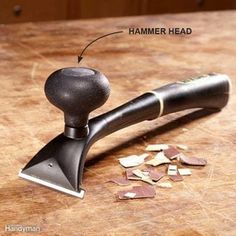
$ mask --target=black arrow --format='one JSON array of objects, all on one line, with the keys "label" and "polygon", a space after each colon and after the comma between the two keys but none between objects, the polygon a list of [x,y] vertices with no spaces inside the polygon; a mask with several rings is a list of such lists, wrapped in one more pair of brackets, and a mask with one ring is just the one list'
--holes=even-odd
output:
[{"label": "black arrow", "polygon": [[107,34],[104,35],[99,37],[92,41],[88,44],[86,46],[82,51],[78,57],[78,63],[84,58],[82,56],[85,51],[90,45],[99,40],[102,38],[109,36],[114,34],[123,33],[123,31],[117,31],[115,32],[114,32]]}]

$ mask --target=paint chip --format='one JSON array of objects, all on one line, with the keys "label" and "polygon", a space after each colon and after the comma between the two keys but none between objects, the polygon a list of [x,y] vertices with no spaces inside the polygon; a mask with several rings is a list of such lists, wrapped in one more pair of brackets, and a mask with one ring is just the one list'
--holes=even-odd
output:
[{"label": "paint chip", "polygon": [[144,170],[149,172],[149,174],[150,178],[154,181],[156,182],[158,181],[166,175],[165,173],[156,171],[156,169],[155,171],[153,167],[150,168],[150,167],[146,170]]},{"label": "paint chip", "polygon": [[145,164],[154,166],[158,166],[158,165],[171,163],[171,161],[165,156],[163,152],[159,152],[154,158],[146,162]]},{"label": "paint chip", "polygon": [[175,147],[171,146],[169,146],[169,148],[165,150],[164,151],[164,155],[171,160],[175,159],[176,158],[181,154]]},{"label": "paint chip", "polygon": [[137,169],[136,169],[132,171],[133,174],[140,178],[148,176],[144,174],[141,170]]},{"label": "paint chip", "polygon": [[135,175],[140,178],[140,180],[149,184],[154,185],[155,185],[155,182],[153,182],[149,175],[149,172],[144,172],[138,169],[132,171],[134,175]]},{"label": "paint chip", "polygon": [[148,151],[161,151],[169,148],[170,147],[166,144],[150,144],[152,145],[148,145],[145,150]]},{"label": "paint chip", "polygon": [[119,158],[119,161],[122,166],[127,168],[128,167],[132,167],[137,166],[143,163],[144,163],[145,158],[149,155],[147,154],[143,154],[141,155],[133,155],[122,158]]},{"label": "paint chip", "polygon": [[[204,166],[208,163],[204,158],[190,157],[186,156],[177,149],[186,150],[189,148],[187,146],[182,144],[178,144],[175,146],[164,144],[153,144],[147,146],[146,151],[153,151],[157,152],[154,158],[145,162],[145,158],[149,156],[148,152],[141,155],[133,155],[122,158],[119,159],[120,164],[125,167],[134,167],[140,165],[144,163],[148,165],[145,169],[136,169],[134,168],[126,170],[126,178],[122,177],[118,178],[113,178],[109,181],[117,184],[121,186],[130,184],[129,180],[138,180],[150,184],[150,185],[135,186],[130,189],[117,192],[119,199],[128,199],[149,198],[153,198],[156,194],[155,190],[152,185],[162,188],[172,188],[172,184],[168,180],[165,182],[161,181],[157,182],[162,178],[167,175],[169,179],[174,182],[183,181],[183,176],[188,176],[192,174],[192,170],[188,168],[182,168],[178,169],[178,167],[175,163],[171,164],[173,159],[177,159],[180,163],[189,165]],[[162,172],[157,171],[154,167],[162,164],[168,164],[167,174]]]},{"label": "paint chip", "polygon": [[130,184],[130,183],[126,178],[122,177],[116,177],[118,178],[113,178],[107,181],[108,182],[112,182],[118,184],[116,185],[125,186]]},{"label": "paint chip", "polygon": [[129,198],[134,198],[136,195],[137,194],[132,192],[128,192],[124,194],[124,197]]},{"label": "paint chip", "polygon": [[140,178],[135,175],[134,175],[132,171],[134,170],[131,169],[127,169],[126,172],[126,178],[129,180],[140,180]]},{"label": "paint chip", "polygon": [[165,176],[165,173],[155,171],[151,171],[149,175],[150,175],[150,177],[152,180],[157,182],[158,181]]},{"label": "paint chip", "polygon": [[192,174],[192,173],[191,169],[183,168],[179,169],[178,170],[180,175],[183,176],[187,176]]},{"label": "paint chip", "polygon": [[176,174],[178,173],[177,166],[175,165],[170,165],[168,166],[168,170],[167,174],[170,176],[178,175]]},{"label": "paint chip", "polygon": [[198,166],[205,166],[207,164],[207,160],[202,158],[192,157],[188,157],[182,154],[181,154],[179,158],[180,162],[184,164]]},{"label": "paint chip", "polygon": [[183,178],[177,170],[177,174],[175,175],[171,175],[170,174],[169,179],[175,182],[183,181]]},{"label": "paint chip", "polygon": [[[127,199],[131,199],[148,198],[152,198],[154,197],[156,193],[154,188],[151,186],[146,185],[144,186],[135,186],[131,189],[117,192],[119,199],[123,200]],[[128,196],[127,194],[128,192]]]}]

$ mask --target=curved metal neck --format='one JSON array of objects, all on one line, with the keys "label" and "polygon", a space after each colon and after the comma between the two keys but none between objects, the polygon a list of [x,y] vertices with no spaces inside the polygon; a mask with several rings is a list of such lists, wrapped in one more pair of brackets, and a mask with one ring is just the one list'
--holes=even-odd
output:
[{"label": "curved metal neck", "polygon": [[64,131],[64,135],[69,138],[75,139],[79,139],[87,137],[89,133],[89,128],[87,124],[85,127],[74,128],[76,127],[70,127],[65,125]]}]

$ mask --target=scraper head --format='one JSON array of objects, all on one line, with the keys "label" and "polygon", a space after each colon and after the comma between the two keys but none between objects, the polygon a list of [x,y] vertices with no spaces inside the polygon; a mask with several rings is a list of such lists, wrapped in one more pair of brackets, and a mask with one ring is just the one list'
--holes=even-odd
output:
[{"label": "scraper head", "polygon": [[23,178],[37,183],[54,189],[77,197],[83,198],[85,191],[79,187],[82,180],[82,173],[79,172],[81,163],[83,165],[83,156],[86,155],[86,141],[81,139],[82,140],[76,140],[68,138],[62,134],[54,139],[41,149],[24,168],[20,171],[19,176]]}]

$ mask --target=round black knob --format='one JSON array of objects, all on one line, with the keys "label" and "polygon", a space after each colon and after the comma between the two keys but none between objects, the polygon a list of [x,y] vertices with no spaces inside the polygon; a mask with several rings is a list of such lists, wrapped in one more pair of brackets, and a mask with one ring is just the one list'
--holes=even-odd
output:
[{"label": "round black knob", "polygon": [[45,84],[45,92],[46,96],[51,103],[60,109],[64,112],[65,124],[65,135],[72,138],[80,138],[85,136],[89,133],[88,126],[88,121],[89,113],[104,104],[108,98],[110,92],[109,83],[106,77],[101,73],[93,69],[80,67],[72,67],[70,68],[64,68],[56,71],[49,76]]}]

